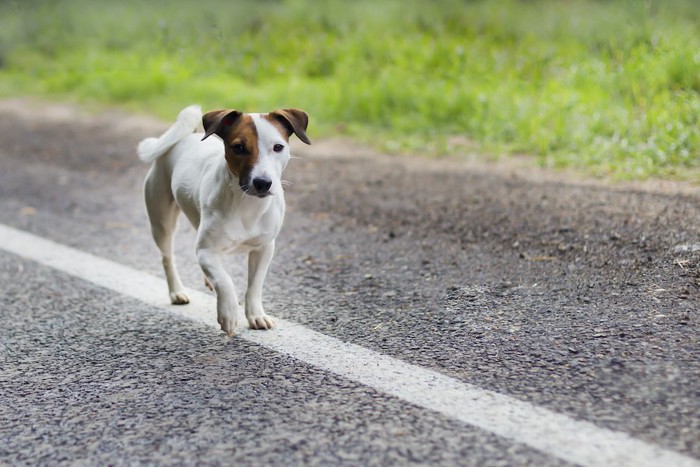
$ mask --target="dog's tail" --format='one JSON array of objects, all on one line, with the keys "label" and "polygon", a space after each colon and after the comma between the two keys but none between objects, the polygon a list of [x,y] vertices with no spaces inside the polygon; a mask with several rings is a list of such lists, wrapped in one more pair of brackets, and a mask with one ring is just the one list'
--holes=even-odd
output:
[{"label": "dog's tail", "polygon": [[195,104],[182,110],[179,114],[175,123],[158,138],[152,137],[144,139],[138,144],[137,153],[139,158],[145,162],[151,162],[169,151],[172,147],[186,136],[196,131],[202,118],[201,108]]}]

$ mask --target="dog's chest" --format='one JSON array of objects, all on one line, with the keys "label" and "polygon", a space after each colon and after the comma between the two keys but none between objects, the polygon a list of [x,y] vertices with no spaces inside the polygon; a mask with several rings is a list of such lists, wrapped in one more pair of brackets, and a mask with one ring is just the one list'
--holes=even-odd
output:
[{"label": "dog's chest", "polygon": [[281,228],[284,214],[283,208],[273,205],[269,209],[262,213],[256,212],[240,212],[230,217],[224,221],[222,225],[223,232],[223,241],[226,243],[225,248],[230,252],[245,252],[262,247],[274,240]]}]

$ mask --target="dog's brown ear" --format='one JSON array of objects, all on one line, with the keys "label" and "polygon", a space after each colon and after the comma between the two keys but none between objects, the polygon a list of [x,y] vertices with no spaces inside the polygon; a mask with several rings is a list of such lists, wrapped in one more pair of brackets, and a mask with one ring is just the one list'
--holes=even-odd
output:
[{"label": "dog's brown ear", "polygon": [[216,134],[223,139],[227,129],[243,114],[237,110],[225,109],[222,110],[216,110],[208,112],[202,116],[202,120],[205,133],[203,140],[214,134]]},{"label": "dog's brown ear", "polygon": [[308,125],[308,114],[302,110],[293,108],[287,109],[279,109],[270,113],[271,116],[281,123],[284,127],[288,129],[290,136],[293,132],[302,141],[307,144],[311,144],[305,132]]}]

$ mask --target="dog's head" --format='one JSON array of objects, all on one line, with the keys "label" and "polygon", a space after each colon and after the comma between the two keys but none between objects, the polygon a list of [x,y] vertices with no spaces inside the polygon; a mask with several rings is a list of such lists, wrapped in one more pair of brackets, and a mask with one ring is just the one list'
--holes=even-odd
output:
[{"label": "dog's head", "polygon": [[241,189],[247,194],[263,198],[282,190],[281,175],[290,158],[289,138],[293,133],[306,144],[311,144],[305,132],[308,125],[308,115],[304,111],[297,109],[281,109],[265,114],[245,114],[236,110],[226,109],[207,112],[202,118],[205,131],[204,140],[213,134],[218,135],[224,142],[226,160],[230,172],[238,178]]}]

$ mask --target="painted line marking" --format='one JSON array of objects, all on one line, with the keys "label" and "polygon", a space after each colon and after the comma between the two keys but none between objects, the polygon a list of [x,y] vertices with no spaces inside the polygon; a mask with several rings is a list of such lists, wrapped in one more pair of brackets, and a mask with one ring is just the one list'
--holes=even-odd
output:
[{"label": "painted line marking", "polygon": [[[276,318],[277,328],[270,331],[253,331],[241,329],[237,336],[315,367],[360,383],[418,406],[434,411],[572,463],[589,466],[700,466],[700,460],[636,439],[625,433],[602,428],[489,390],[484,390],[441,374],[314,331],[289,321]],[[0,224],[0,247],[6,251],[77,277],[86,281],[136,299],[176,315],[217,328],[215,296],[188,290],[192,303],[186,306],[169,305],[165,280],[94,255]]]}]

